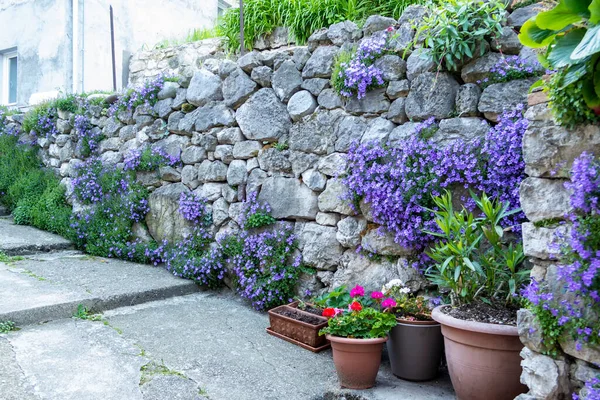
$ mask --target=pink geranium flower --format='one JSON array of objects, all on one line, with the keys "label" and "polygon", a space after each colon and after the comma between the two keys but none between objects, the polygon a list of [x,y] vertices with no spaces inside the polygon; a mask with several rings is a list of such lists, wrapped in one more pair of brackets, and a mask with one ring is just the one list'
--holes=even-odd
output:
[{"label": "pink geranium flower", "polygon": [[381,292],[375,291],[371,293],[371,298],[374,299],[382,299],[384,296],[385,295]]},{"label": "pink geranium flower", "polygon": [[390,298],[383,300],[383,301],[381,305],[384,308],[391,308],[396,306],[397,304],[395,300],[391,298]]},{"label": "pink geranium flower", "polygon": [[356,297],[360,297],[364,296],[365,290],[364,292],[364,288],[358,285],[356,285],[350,292],[350,294],[352,298]]}]

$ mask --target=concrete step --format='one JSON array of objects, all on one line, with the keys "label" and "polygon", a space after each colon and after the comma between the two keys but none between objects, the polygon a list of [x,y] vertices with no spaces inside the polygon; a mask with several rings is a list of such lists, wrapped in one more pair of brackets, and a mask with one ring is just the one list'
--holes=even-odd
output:
[{"label": "concrete step", "polygon": [[10,256],[33,254],[43,252],[47,252],[65,250],[74,248],[73,244],[69,241],[57,235],[43,231],[37,229],[29,226],[17,225],[9,218],[0,218],[0,251]]},{"label": "concrete step", "polygon": [[94,312],[100,312],[111,309],[198,292],[198,286],[191,281],[178,278],[162,268],[117,260],[86,256],[78,252],[73,251],[32,255],[22,260],[8,263],[0,263],[0,320],[10,320],[20,326],[71,317],[81,303]]}]

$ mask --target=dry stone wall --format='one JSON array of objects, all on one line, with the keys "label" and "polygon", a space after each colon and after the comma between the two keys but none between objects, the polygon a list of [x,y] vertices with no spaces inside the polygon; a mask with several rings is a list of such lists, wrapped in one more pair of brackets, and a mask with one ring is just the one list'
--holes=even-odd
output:
[{"label": "dry stone wall", "polygon": [[[421,57],[421,50],[413,51],[405,60],[396,55],[385,55],[377,64],[384,72],[385,86],[368,92],[363,99],[344,100],[329,86],[335,56],[340,50],[398,22],[400,26],[396,47],[401,51],[414,37],[413,25],[426,13],[422,6],[410,6],[399,21],[377,16],[369,17],[362,30],[349,21],[316,31],[305,46],[290,46],[276,34],[265,42],[279,48],[251,52],[236,60],[226,59],[217,39],[178,47],[136,54],[132,59],[130,80],[137,83],[160,74],[172,74],[180,77],[179,83],[166,82],[153,109],[139,107],[133,112],[122,112],[113,117],[102,115],[100,107],[95,112],[91,125],[106,138],[99,145],[102,161],[122,166],[125,154],[131,149],[152,146],[181,157],[182,167],[162,167],[158,172],[138,172],[138,179],[152,191],[149,202],[151,210],[146,220],[148,231],[136,226],[136,235],[175,240],[185,233],[185,223],[177,212],[177,202],[182,192],[193,191],[209,201],[212,209],[214,228],[217,233],[239,229],[237,222],[243,200],[256,191],[260,201],[269,202],[274,217],[294,226],[304,263],[317,269],[317,274],[304,277],[301,290],[309,289],[314,293],[331,286],[362,284],[374,290],[390,279],[399,278],[416,291],[424,286],[424,279],[408,264],[413,252],[394,243],[393,236],[380,234],[365,205],[358,212],[340,197],[346,192],[340,176],[346,169],[347,153],[352,142],[380,141],[394,144],[413,134],[418,122],[433,116],[440,120],[440,129],[431,140],[443,144],[458,139],[469,140],[483,136],[502,111],[525,102],[531,80],[519,80],[491,85],[483,89],[476,82],[486,77],[502,52],[534,60],[534,55],[520,46],[514,29],[507,26],[499,42],[485,46],[493,50],[466,65],[457,73],[435,73],[435,65]],[[70,114],[61,113],[58,123],[59,137],[40,141],[44,163],[56,169],[68,184],[82,158],[78,152]],[[358,247],[381,257],[368,258],[356,252]]]},{"label": "dry stone wall", "polygon": [[[556,245],[559,237],[568,237],[569,224],[552,224],[548,226],[542,222],[563,220],[570,210],[569,193],[565,187],[573,161],[584,151],[600,155],[600,126],[589,125],[570,130],[556,125],[543,93],[536,93],[530,96],[530,106],[526,113],[530,125],[523,138],[523,153],[528,177],[522,183],[520,189],[521,206],[529,221],[523,224],[523,238],[524,250],[533,266],[531,275],[539,282],[543,282],[551,288],[554,298],[561,299],[564,294],[563,284],[556,276],[560,255]],[[521,400],[553,400],[572,399],[571,394],[583,387],[584,383],[599,375],[600,351],[599,346],[583,345],[579,350],[574,340],[566,335],[561,342],[558,357],[554,358],[543,354],[547,350],[543,341],[541,328],[530,311],[523,309],[518,313],[518,326],[521,340],[525,346],[521,354],[523,370],[521,381],[529,387],[529,392],[517,398]]]}]

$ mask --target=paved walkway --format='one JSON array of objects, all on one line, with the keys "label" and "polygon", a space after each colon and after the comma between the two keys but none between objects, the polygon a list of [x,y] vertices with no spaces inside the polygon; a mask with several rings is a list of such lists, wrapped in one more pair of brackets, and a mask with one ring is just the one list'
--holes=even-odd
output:
[{"label": "paved walkway", "polygon": [[[329,350],[314,354],[267,334],[268,318],[265,313],[258,313],[229,291],[203,291],[190,282],[176,278],[160,268],[85,256],[72,250],[40,253],[54,248],[31,245],[45,234],[30,228],[16,227],[6,220],[0,220],[0,249],[7,249],[5,238],[10,238],[11,254],[27,254],[23,260],[0,264],[0,320],[16,321],[21,330],[0,335],[0,400],[54,399],[59,400],[184,400],[201,399],[224,400],[330,400],[455,399],[447,374],[432,382],[414,383],[400,380],[391,375],[385,353],[376,388],[364,391],[340,390]],[[99,321],[70,318],[79,303],[104,313]]]}]

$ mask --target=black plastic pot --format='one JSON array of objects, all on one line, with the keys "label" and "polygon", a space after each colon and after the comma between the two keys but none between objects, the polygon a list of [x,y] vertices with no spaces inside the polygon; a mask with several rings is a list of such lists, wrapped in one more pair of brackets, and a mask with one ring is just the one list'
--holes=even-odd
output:
[{"label": "black plastic pot", "polygon": [[397,319],[398,323],[390,332],[387,347],[393,374],[402,379],[413,381],[425,381],[434,379],[437,377],[444,349],[444,344],[440,324],[434,321],[409,321],[402,319]]}]

